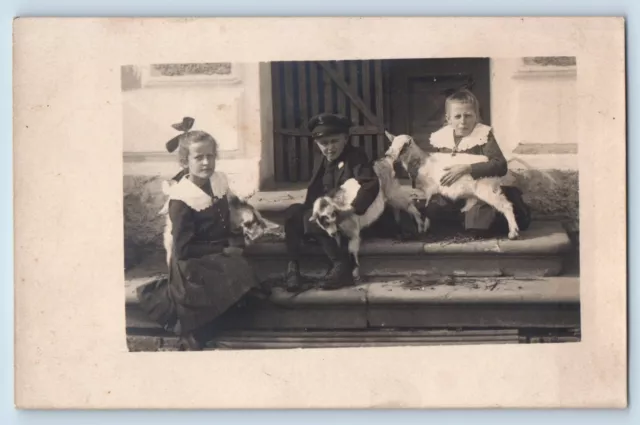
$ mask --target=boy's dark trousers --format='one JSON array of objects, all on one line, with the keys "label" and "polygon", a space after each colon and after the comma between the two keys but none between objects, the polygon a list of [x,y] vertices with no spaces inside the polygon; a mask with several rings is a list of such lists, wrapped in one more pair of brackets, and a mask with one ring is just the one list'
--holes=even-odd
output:
[{"label": "boy's dark trousers", "polygon": [[314,222],[309,221],[313,211],[302,204],[293,204],[286,210],[285,233],[285,240],[288,254],[289,266],[287,272],[287,286],[293,290],[300,285],[299,264],[302,246],[305,240],[312,238],[318,242],[331,264],[331,268],[327,274],[325,287],[339,287],[353,284],[350,256],[345,244],[339,245],[335,239],[330,237],[327,233]]}]

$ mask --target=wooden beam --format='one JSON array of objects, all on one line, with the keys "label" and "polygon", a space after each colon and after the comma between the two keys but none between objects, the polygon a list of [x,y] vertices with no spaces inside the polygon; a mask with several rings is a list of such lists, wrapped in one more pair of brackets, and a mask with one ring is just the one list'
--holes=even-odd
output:
[{"label": "wooden beam", "polygon": [[324,112],[335,113],[336,111],[334,107],[333,88],[333,84],[331,79],[328,73],[322,72],[323,83],[324,93]]},{"label": "wooden beam", "polygon": [[[294,80],[293,68],[297,65],[293,62],[285,62],[284,65],[285,102],[284,125],[288,127],[295,126],[294,84],[298,82]],[[288,161],[288,176],[289,180],[294,182],[298,181],[298,169],[299,157],[296,146],[297,144],[295,138],[291,137],[287,137],[286,139],[285,151]]]},{"label": "wooden beam", "polygon": [[[355,135],[375,135],[379,134],[379,128],[375,126],[360,126],[356,127],[352,127],[350,134]],[[293,129],[290,128],[286,129],[273,130],[275,131],[273,132],[284,136],[291,136],[310,137],[311,133],[305,129]]]},{"label": "wooden beam", "polygon": [[277,131],[283,127],[282,118],[282,104],[284,101],[281,84],[282,63],[278,62],[273,62],[271,66],[272,72],[272,86],[273,108],[273,124],[275,136],[274,139],[274,163],[275,179],[277,182],[281,182],[285,180],[285,168],[284,164],[285,160],[284,150],[285,137]]},{"label": "wooden beam", "polygon": [[[367,107],[372,108],[371,89],[371,85],[370,60],[364,60],[360,62],[362,73],[362,96],[363,100]],[[364,143],[365,149],[370,158],[373,159],[373,149],[375,137],[369,135],[364,137]]]},{"label": "wooden beam", "polygon": [[[297,62],[298,71],[299,99],[299,104],[301,121],[301,125],[303,125],[309,120],[307,84],[307,75],[306,71],[307,65],[305,62]],[[300,155],[299,159],[300,173],[300,180],[306,181],[310,179],[311,175],[310,162],[310,141],[308,137],[304,136],[300,140]]]},{"label": "wooden beam", "polygon": [[[375,92],[376,112],[380,120],[380,126],[384,129],[384,118],[383,89],[382,60],[375,60],[374,63],[375,76],[374,74]],[[387,139],[383,133],[377,135],[376,151],[380,157],[384,155],[386,143]]]},{"label": "wooden beam", "polygon": [[371,110],[359,97],[340,75],[332,69],[332,67],[327,62],[319,61],[318,63],[335,83],[349,98],[353,103],[365,116],[369,121],[381,128],[382,128],[382,124],[376,116]]}]

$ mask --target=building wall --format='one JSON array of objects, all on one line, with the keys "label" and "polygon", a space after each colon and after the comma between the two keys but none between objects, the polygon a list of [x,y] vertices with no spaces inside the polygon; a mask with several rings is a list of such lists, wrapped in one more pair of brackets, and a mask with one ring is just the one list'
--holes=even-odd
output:
[{"label": "building wall", "polygon": [[564,222],[569,232],[577,232],[579,226],[578,155],[579,143],[577,135],[577,68],[572,58],[496,58],[491,60],[491,99],[492,123],[498,142],[506,157],[511,161],[509,165],[511,172],[505,181],[522,188],[526,200],[538,217],[557,218]]},{"label": "building wall", "polygon": [[[180,171],[177,152],[167,153],[165,143],[180,133],[170,126],[181,121],[184,116],[195,118],[194,129],[207,130],[219,143],[219,157],[216,164],[217,170],[227,173],[232,190],[245,197],[258,190],[262,181],[273,175],[273,163],[271,159],[273,148],[271,113],[271,90],[269,65],[257,63],[231,63],[220,73],[200,69],[198,74],[158,75],[158,71],[147,65],[122,67],[122,104],[123,132],[125,247],[128,264],[134,263],[148,251],[160,248],[163,218],[157,215],[165,200],[161,187],[162,181],[171,177]],[[171,69],[164,74],[175,74],[175,70]]]},{"label": "building wall", "polygon": [[163,178],[171,177],[179,171],[177,153],[167,153],[164,144],[179,133],[170,125],[180,122],[185,115],[195,118],[194,129],[207,131],[217,140],[219,147],[218,169],[227,173],[231,184],[238,193],[247,195],[257,190],[262,180],[273,174],[271,161],[260,161],[264,153],[272,148],[270,80],[268,64],[255,63],[231,64],[232,73],[223,75],[152,77],[147,66],[130,67],[127,75],[138,74],[138,78],[129,78],[129,82],[123,87],[122,109],[123,115],[124,176],[155,176]]},{"label": "building wall", "polygon": [[[169,178],[179,171],[176,153],[167,154],[164,144],[178,133],[170,125],[181,121],[184,116],[195,117],[195,128],[210,132],[220,143],[220,156],[216,167],[228,175],[232,188],[244,197],[256,191],[273,177],[273,136],[270,65],[266,63],[233,63],[222,74],[157,76],[149,66],[129,66],[122,69],[124,149],[125,250],[128,264],[134,263],[149,250],[154,250],[161,246],[162,218],[157,215],[165,199],[160,189],[162,180]],[[577,231],[579,219],[576,96],[576,67],[569,63],[547,63],[544,59],[527,61],[522,58],[496,58],[491,60],[491,106],[492,124],[499,144],[510,163],[511,172],[505,181],[522,189],[536,216],[562,219],[570,231]]]},{"label": "building wall", "polygon": [[577,149],[578,145],[576,112],[577,108],[577,75],[576,66],[564,63],[570,61],[553,61],[548,58],[539,58],[536,63],[529,63],[523,58],[491,59],[491,97],[492,125],[501,147],[508,158],[517,157],[540,169],[557,169],[578,170]]}]

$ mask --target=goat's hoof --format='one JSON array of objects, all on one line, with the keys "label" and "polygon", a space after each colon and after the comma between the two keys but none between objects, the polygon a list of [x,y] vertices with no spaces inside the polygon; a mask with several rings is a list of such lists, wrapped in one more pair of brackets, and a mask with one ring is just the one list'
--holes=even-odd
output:
[{"label": "goat's hoof", "polygon": [[430,218],[425,218],[423,224],[422,229],[422,233],[426,233],[429,230],[431,222],[430,224]]},{"label": "goat's hoof", "polygon": [[513,230],[509,232],[508,237],[510,240],[514,240],[519,238],[519,231],[517,230]]},{"label": "goat's hoof", "polygon": [[352,273],[352,274],[354,281],[360,281],[361,277],[358,268],[355,268]]}]

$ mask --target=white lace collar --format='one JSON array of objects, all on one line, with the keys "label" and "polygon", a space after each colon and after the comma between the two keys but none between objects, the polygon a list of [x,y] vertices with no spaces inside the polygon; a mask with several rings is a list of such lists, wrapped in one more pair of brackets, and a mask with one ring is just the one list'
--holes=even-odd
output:
[{"label": "white lace collar", "polygon": [[[474,147],[484,145],[488,140],[488,136],[491,130],[491,127],[481,123],[477,123],[471,134],[462,138],[457,148],[457,151],[464,151]],[[455,150],[454,129],[449,125],[448,125],[431,134],[430,142],[433,147],[440,149],[445,148]]]},{"label": "white lace collar", "polygon": [[210,179],[210,182],[213,194],[213,198],[190,180],[186,174],[178,183],[171,186],[168,190],[169,199],[180,200],[196,211],[201,211],[211,206],[215,198],[219,198],[225,196],[228,191],[228,184],[226,176],[222,173],[218,172],[214,172]]}]

